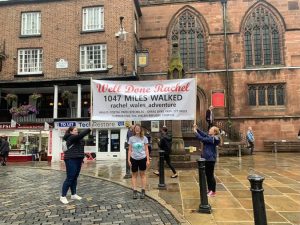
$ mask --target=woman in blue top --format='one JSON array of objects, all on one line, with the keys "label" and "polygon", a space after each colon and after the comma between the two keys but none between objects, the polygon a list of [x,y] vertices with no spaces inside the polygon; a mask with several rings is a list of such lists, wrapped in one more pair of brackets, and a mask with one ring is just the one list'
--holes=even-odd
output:
[{"label": "woman in blue top", "polygon": [[205,170],[208,189],[208,196],[210,196],[214,197],[216,194],[216,181],[214,177],[214,170],[217,154],[217,150],[216,146],[220,144],[220,135],[219,137],[220,132],[219,128],[218,128],[214,126],[209,129],[208,134],[198,129],[197,130],[197,125],[194,125],[193,128],[196,138],[200,140],[203,144],[202,158],[206,159],[205,164]]},{"label": "woman in blue top", "polygon": [[140,197],[141,199],[145,198],[146,178],[145,172],[147,167],[150,165],[150,162],[148,146],[148,140],[146,136],[144,136],[144,132],[140,125],[136,124],[133,130],[133,136],[130,137],[128,142],[129,146],[128,153],[128,163],[131,168],[132,172],[132,181],[133,195],[133,199],[137,199],[137,180],[138,172],[139,172],[141,179],[142,184],[142,188]]}]

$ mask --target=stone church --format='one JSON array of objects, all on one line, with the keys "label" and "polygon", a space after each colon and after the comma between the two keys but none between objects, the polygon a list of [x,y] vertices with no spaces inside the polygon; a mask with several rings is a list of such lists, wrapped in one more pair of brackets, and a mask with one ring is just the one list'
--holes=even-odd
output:
[{"label": "stone church", "polygon": [[[177,42],[183,66],[184,73],[183,77],[189,78],[193,77],[197,78],[197,121],[205,128],[205,112],[210,105],[214,105],[215,124],[225,130],[229,129],[237,135],[244,137],[248,127],[251,126],[255,134],[257,150],[263,150],[263,140],[282,139],[296,139],[300,126],[300,14],[298,1],[292,1],[270,0],[266,1],[248,0],[180,0],[176,1],[168,0],[140,0],[142,15],[140,19],[140,32],[141,48],[149,52],[149,64],[138,72],[143,79],[165,79],[168,75],[168,69],[173,49],[173,44]],[[183,122],[182,128],[188,130],[188,123]]]}]

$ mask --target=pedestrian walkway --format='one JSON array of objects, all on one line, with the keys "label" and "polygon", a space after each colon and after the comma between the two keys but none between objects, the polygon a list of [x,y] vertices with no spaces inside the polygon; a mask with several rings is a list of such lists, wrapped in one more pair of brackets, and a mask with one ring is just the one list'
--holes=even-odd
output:
[{"label": "pedestrian walkway", "polygon": [[[198,225],[202,224],[233,225],[254,225],[250,184],[247,177],[252,174],[257,174],[265,177],[263,184],[268,225],[295,225],[300,224],[300,154],[296,153],[258,153],[254,155],[245,155],[241,157],[235,157],[221,156],[216,165],[217,191],[217,196],[209,198],[209,203],[212,208],[212,214],[202,214],[198,213],[200,199],[197,169],[178,170],[179,177],[175,179],[170,178],[171,172],[166,167],[166,190],[159,190],[157,186],[158,184],[158,177],[153,174],[153,168],[150,168],[147,173],[148,177],[148,181],[147,194],[156,200],[172,213],[180,224],[187,224]],[[125,162],[115,161],[101,161],[93,162],[89,161],[84,164],[82,173],[91,177],[98,177],[130,187],[130,179],[123,179],[125,172]],[[64,170],[64,163],[53,163],[49,165],[43,162],[36,163],[12,164],[8,167],[15,167],[18,165],[34,167],[46,167],[47,169]],[[85,185],[81,186],[84,176],[80,176],[80,185],[83,191],[89,187]],[[154,159],[151,166],[155,167],[157,165]],[[127,201],[132,201],[130,195]],[[165,224],[161,220],[159,224]],[[105,193],[101,191],[100,196]]]},{"label": "pedestrian walkway", "polygon": [[171,224],[179,224],[172,214],[157,202],[150,198],[132,200],[132,190],[108,181],[87,176],[81,176],[78,192],[83,198],[81,201],[71,200],[67,206],[59,202],[59,194],[62,182],[65,177],[65,173],[61,171],[39,169],[37,168],[25,168],[9,166],[7,167],[2,167],[0,173],[1,184],[0,193],[0,225],[16,224],[23,225],[53,225],[82,225],[101,224],[105,225],[112,224]]}]

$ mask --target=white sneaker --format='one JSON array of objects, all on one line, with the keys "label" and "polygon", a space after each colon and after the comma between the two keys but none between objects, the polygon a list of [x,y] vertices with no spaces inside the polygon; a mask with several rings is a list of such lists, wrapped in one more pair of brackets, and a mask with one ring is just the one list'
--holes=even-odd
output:
[{"label": "white sneaker", "polygon": [[61,195],[60,200],[63,204],[68,204],[69,203],[66,197],[62,197]]},{"label": "white sneaker", "polygon": [[75,195],[71,195],[71,199],[74,200],[81,200],[83,198],[81,197],[76,194]]}]

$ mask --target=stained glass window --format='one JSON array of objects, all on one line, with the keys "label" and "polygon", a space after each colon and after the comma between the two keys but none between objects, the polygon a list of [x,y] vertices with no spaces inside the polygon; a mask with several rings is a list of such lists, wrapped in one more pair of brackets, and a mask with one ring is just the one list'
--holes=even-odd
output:
[{"label": "stained glass window", "polygon": [[250,86],[249,89],[249,105],[251,106],[255,106],[256,104],[256,88],[254,86]]},{"label": "stained glass window", "polygon": [[263,86],[259,86],[258,89],[258,105],[264,105],[266,104],[265,97],[265,87]]},{"label": "stained glass window", "polygon": [[277,105],[284,105],[284,97],[285,99],[284,92],[284,86],[282,85],[278,85],[276,88],[277,96],[276,94],[277,100]]},{"label": "stained glass window", "polygon": [[284,102],[285,96],[285,85],[283,84],[267,84],[263,85],[259,84],[260,85],[249,85],[248,87],[249,105],[252,106],[270,106],[283,105],[286,103]]},{"label": "stained glass window", "polygon": [[261,5],[253,10],[249,15],[246,20],[244,28],[244,40],[245,56],[245,60],[246,66],[272,65],[275,64],[282,64],[281,58],[281,51],[282,47],[279,26],[277,21],[275,17],[270,10],[265,7]]},{"label": "stained glass window", "polygon": [[180,15],[175,22],[172,30],[171,39],[173,43],[178,42],[179,44],[180,54],[185,70],[193,70],[198,69],[205,68],[205,45],[204,30],[202,25],[200,21],[193,13],[188,10],[184,10]]},{"label": "stained glass window", "polygon": [[275,105],[275,88],[272,84],[271,86],[268,86],[267,89],[268,105]]}]

